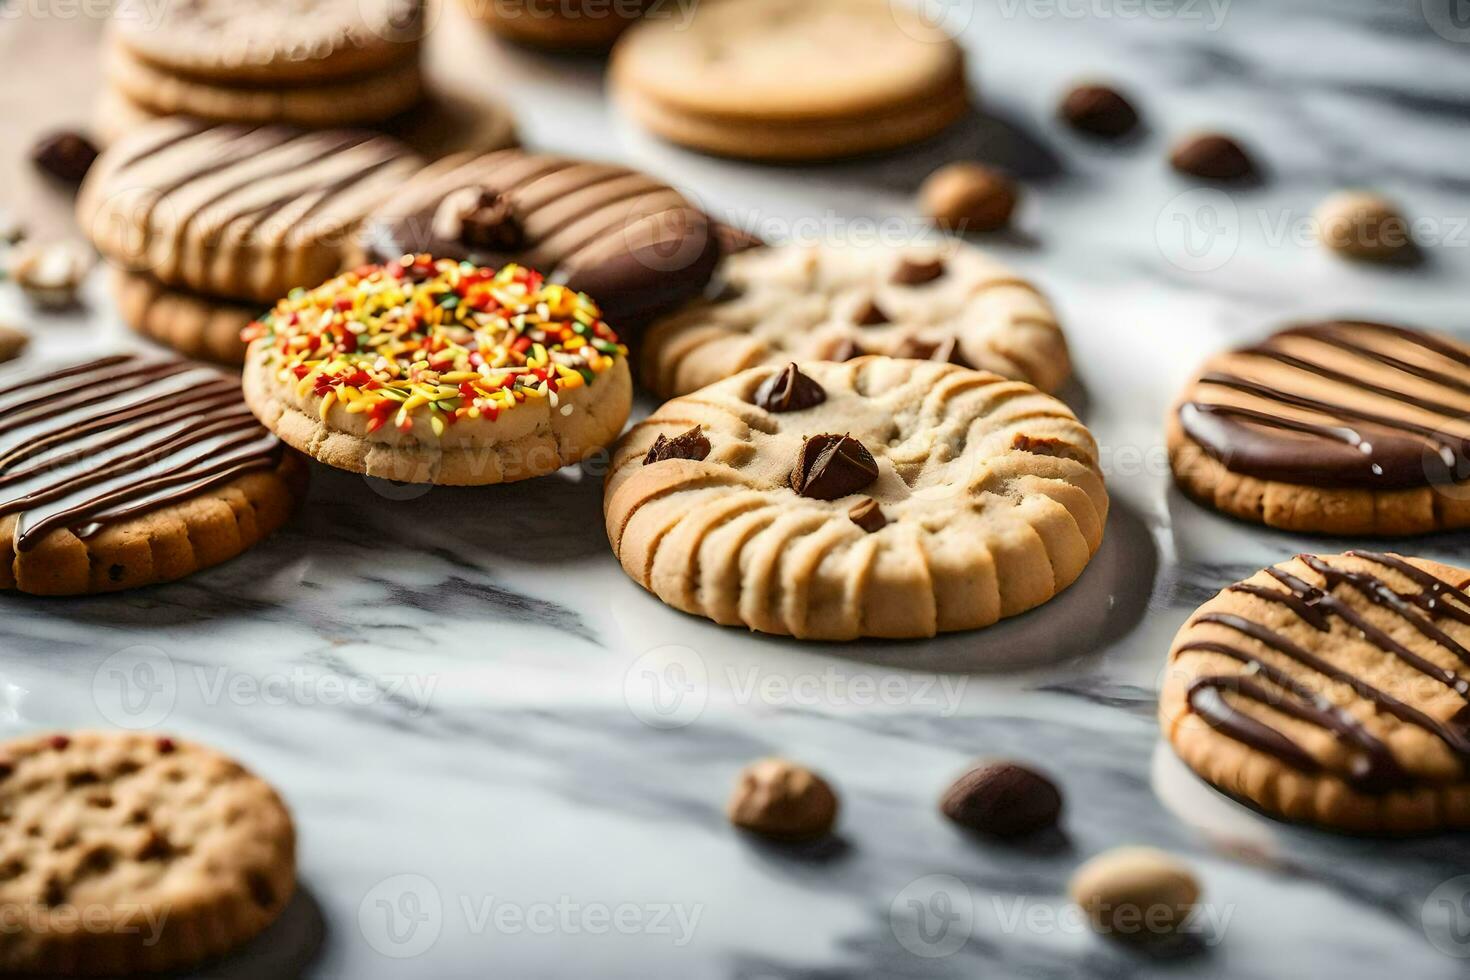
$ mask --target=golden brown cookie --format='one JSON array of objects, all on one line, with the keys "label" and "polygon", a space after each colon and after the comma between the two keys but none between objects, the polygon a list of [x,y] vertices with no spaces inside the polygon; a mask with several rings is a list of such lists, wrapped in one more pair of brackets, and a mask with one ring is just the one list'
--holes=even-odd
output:
[{"label": "golden brown cookie", "polygon": [[244,363],[245,343],[241,335],[261,311],[260,307],[210,299],[190,292],[169,289],[146,275],[133,274],[119,269],[112,272],[112,292],[122,319],[131,329],[188,356],[234,366]]},{"label": "golden brown cookie", "polygon": [[123,138],[133,131],[157,120],[160,116],[140,106],[110,86],[103,86],[99,92],[92,116],[91,131],[104,149]]},{"label": "golden brown cookie", "polygon": [[174,358],[117,354],[64,365],[16,367],[0,372],[0,588],[37,594],[62,595],[113,591],[173,580],[230,559],[282,526],[305,489],[305,464],[255,421],[241,399],[237,380],[223,373]]},{"label": "golden brown cookie", "polygon": [[114,976],[189,967],[244,944],[271,924],[286,906],[295,889],[295,834],[290,814],[274,789],[230,758],[197,743],[140,732],[80,731],[23,737],[0,744],[0,913],[6,917],[0,932],[0,971],[10,974],[61,976]]},{"label": "golden brown cookie", "polygon": [[628,576],[675,608],[725,624],[806,639],[903,638],[982,627],[1042,604],[1076,580],[1100,545],[1109,505],[1092,436],[1063,404],[1022,382],[934,362],[865,357],[853,361],[754,368],[667,404],[628,431],[615,453],[604,502],[609,539]]},{"label": "golden brown cookie", "polygon": [[309,127],[346,126],[381,122],[414,106],[423,96],[423,76],[417,60],[408,60],[365,75],[288,88],[232,85],[202,81],[161,71],[114,44],[106,54],[107,84],[145,111],[159,115],[186,115],[200,119],[229,123],[262,124],[277,123]]},{"label": "golden brown cookie", "polygon": [[1347,831],[1401,833],[1470,827],[1470,738],[1465,720],[1470,716],[1470,572],[1425,560],[1369,551],[1329,556],[1301,555],[1224,590],[1201,607],[1175,638],[1160,697],[1160,727],[1183,760],[1209,783],[1273,815]]},{"label": "golden brown cookie", "polygon": [[206,82],[265,87],[293,87],[374,74],[417,59],[425,25],[423,0],[195,0],[161,5],[144,0],[119,0],[109,26],[109,39],[136,59],[162,72]]},{"label": "golden brown cookie", "polygon": [[1448,337],[1378,323],[1336,321],[1291,327],[1261,342],[1211,358],[1168,414],[1166,425],[1173,472],[1182,489],[1197,500],[1243,519],[1289,530],[1335,534],[1405,535],[1470,525],[1470,348]]},{"label": "golden brown cookie", "polygon": [[718,273],[726,287],[718,297],[691,305],[650,326],[640,348],[641,383],[665,398],[685,394],[751,367],[822,359],[843,360],[867,354],[946,361],[1030,382],[1044,391],[1055,391],[1071,374],[1067,345],[1051,306],[1031,283],[970,245],[950,239],[939,246],[775,246],[746,250],[725,258]]},{"label": "golden brown cookie", "polygon": [[422,162],[397,141],[362,131],[340,130],[310,132],[282,127],[208,126],[181,118],[164,118],[135,131],[103,152],[80,190],[77,220],[103,254],[128,271],[149,275],[166,285],[217,297],[272,303],[296,286],[313,286],[341,271],[361,220],[415,172]]},{"label": "golden brown cookie", "polygon": [[834,157],[899,147],[933,135],[963,116],[969,105],[962,48],[908,5],[878,0],[706,0],[687,18],[650,15],[618,40],[610,69],[614,98],[633,118],[661,137],[695,148],[724,155],[769,160],[808,160]]},{"label": "golden brown cookie", "polygon": [[462,0],[466,11],[500,36],[519,43],[554,50],[589,51],[605,50],[629,27],[635,23],[656,0],[556,0]]},{"label": "golden brown cookie", "polygon": [[398,481],[450,485],[481,485],[515,481],[551,473],[609,444],[625,425],[631,406],[631,381],[626,352],[591,300],[518,265],[495,270],[421,256],[382,266],[368,266],[282,301],[254,327],[243,379],[246,399],[260,420],[289,444],[334,467]]}]

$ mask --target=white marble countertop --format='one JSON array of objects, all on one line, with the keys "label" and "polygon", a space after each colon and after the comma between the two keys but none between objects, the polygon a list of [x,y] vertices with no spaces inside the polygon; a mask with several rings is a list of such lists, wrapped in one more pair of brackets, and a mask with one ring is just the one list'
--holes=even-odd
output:
[{"label": "white marble countertop", "polygon": [[[745,635],[669,611],[623,576],[604,541],[597,474],[575,471],[516,487],[405,492],[317,466],[309,502],[289,529],[236,561],[175,584],[102,599],[0,598],[0,719],[6,731],[115,724],[163,728],[231,750],[282,789],[298,820],[301,894],[276,928],[208,975],[352,977],[612,976],[1297,977],[1457,977],[1470,953],[1465,906],[1448,922],[1470,854],[1463,837],[1368,842],[1277,824],[1219,796],[1186,772],[1157,737],[1154,696],[1169,638],[1196,603],[1256,567],[1299,551],[1341,547],[1235,523],[1202,511],[1170,488],[1160,418],[1173,392],[1205,355],[1298,317],[1378,317],[1470,335],[1470,28],[1412,0],[1008,0],[928,3],[965,32],[982,112],[936,143],[879,159],[798,170],[700,158],[655,142],[608,113],[597,63],[502,53],[500,71],[530,145],[627,160],[669,177],[716,213],[776,237],[914,233],[912,190],[937,164],[971,155],[1013,168],[1027,183],[1017,231],[991,244],[1044,285],[1065,316],[1080,380],[1068,395],[1103,444],[1114,507],[1103,549],[1078,585],[1042,609],[993,629],[921,643],[812,646]],[[1096,851],[1141,841],[1178,851],[1202,876],[1207,903],[1189,944],[1164,956],[1117,946],[1082,929],[1063,897],[1070,870]],[[936,796],[970,759],[993,754],[1031,760],[1054,773],[1068,798],[1062,833],[1021,846],[990,845],[960,836],[937,815]],[[844,803],[838,839],[813,849],[772,848],[733,832],[721,812],[736,771],[748,760],[773,752],[805,761],[835,782]],[[1349,266],[1299,238],[1314,206],[1331,190],[1360,183],[1396,197],[1431,244],[1417,269]],[[1143,137],[1118,148],[1089,144],[1053,123],[1052,105],[1071,80],[1110,77],[1133,93],[1149,124]],[[1162,159],[1171,137],[1196,126],[1220,127],[1247,140],[1268,173],[1257,187],[1201,189],[1170,173]],[[31,317],[7,291],[3,313],[28,321],[50,351],[127,342],[95,280],[84,318]],[[1464,534],[1402,544],[1401,549],[1470,563]],[[1049,666],[999,671],[1006,661],[1039,657]]]}]

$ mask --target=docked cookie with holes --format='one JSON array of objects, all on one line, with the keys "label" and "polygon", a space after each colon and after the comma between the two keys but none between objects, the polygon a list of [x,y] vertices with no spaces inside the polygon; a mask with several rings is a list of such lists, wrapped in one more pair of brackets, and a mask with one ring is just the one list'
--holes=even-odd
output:
[{"label": "docked cookie with holes", "polygon": [[904,638],[982,627],[1043,604],[1076,580],[1100,546],[1109,505],[1093,437],[1064,404],[1023,382],[943,363],[869,356],[842,363],[816,362],[754,368],[666,404],[626,434],[615,452],[603,502],[609,539],[627,574],[672,607],[725,624],[807,639]]}]

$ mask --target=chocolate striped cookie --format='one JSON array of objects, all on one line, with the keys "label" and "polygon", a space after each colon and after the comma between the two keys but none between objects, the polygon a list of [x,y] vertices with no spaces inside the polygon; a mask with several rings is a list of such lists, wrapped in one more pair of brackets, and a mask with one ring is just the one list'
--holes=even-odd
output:
[{"label": "chocolate striped cookie", "polygon": [[1166,423],[1173,470],[1179,484],[1190,496],[1236,517],[1290,530],[1339,534],[1403,535],[1470,525],[1470,347],[1444,336],[1378,323],[1335,321],[1292,327],[1261,342],[1212,358],[1172,409]]},{"label": "chocolate striped cookie", "polygon": [[100,252],[130,272],[148,274],[161,283],[218,297],[271,303],[296,286],[313,286],[335,274],[345,265],[352,236],[368,212],[397,190],[421,164],[401,143],[360,130],[308,132],[282,127],[209,126],[171,117],[145,126],[108,148],[93,167],[79,194],[78,219]]},{"label": "chocolate striped cookie", "polygon": [[236,379],[178,359],[116,354],[59,366],[14,368],[0,373],[0,588],[43,594],[106,592],[172,580],[234,557],[284,524],[305,486],[304,464],[256,422],[243,402]]},{"label": "chocolate striped cookie", "polygon": [[1470,628],[1470,572],[1429,561],[1367,550],[1331,556],[1301,555],[1227,588],[1201,607],[1176,637],[1160,696],[1162,730],[1186,763],[1213,785],[1274,815],[1351,831],[1408,832],[1470,827]]},{"label": "chocolate striped cookie", "polygon": [[697,296],[710,278],[720,250],[707,218],[679,193],[655,179],[621,166],[506,150],[482,155],[460,154],[435,162],[397,192],[365,225],[366,260],[385,264],[406,254],[426,253],[495,268],[512,262],[538,269],[554,281],[591,294],[615,329],[625,330]]}]

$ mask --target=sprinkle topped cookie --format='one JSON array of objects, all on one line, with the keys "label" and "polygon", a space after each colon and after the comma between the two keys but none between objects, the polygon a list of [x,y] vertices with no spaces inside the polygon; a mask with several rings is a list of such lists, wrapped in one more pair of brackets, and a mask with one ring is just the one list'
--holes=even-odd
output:
[{"label": "sprinkle topped cookie", "polygon": [[1109,505],[1092,436],[1062,403],[1021,382],[941,363],[867,356],[847,363],[818,362],[755,368],[668,403],[629,431],[615,453],[603,503],[609,538],[628,576],[673,607],[726,624],[807,639],[900,638],[982,627],[1044,603],[1075,581],[1100,545]]},{"label": "sprinkle topped cookie", "polygon": [[513,264],[497,270],[421,255],[349,272],[313,290],[295,290],[249,330],[245,395],[258,416],[291,444],[337,467],[405,481],[470,485],[510,481],[551,472],[610,442],[626,421],[632,396],[625,350],[590,297],[545,280],[540,273]]}]

